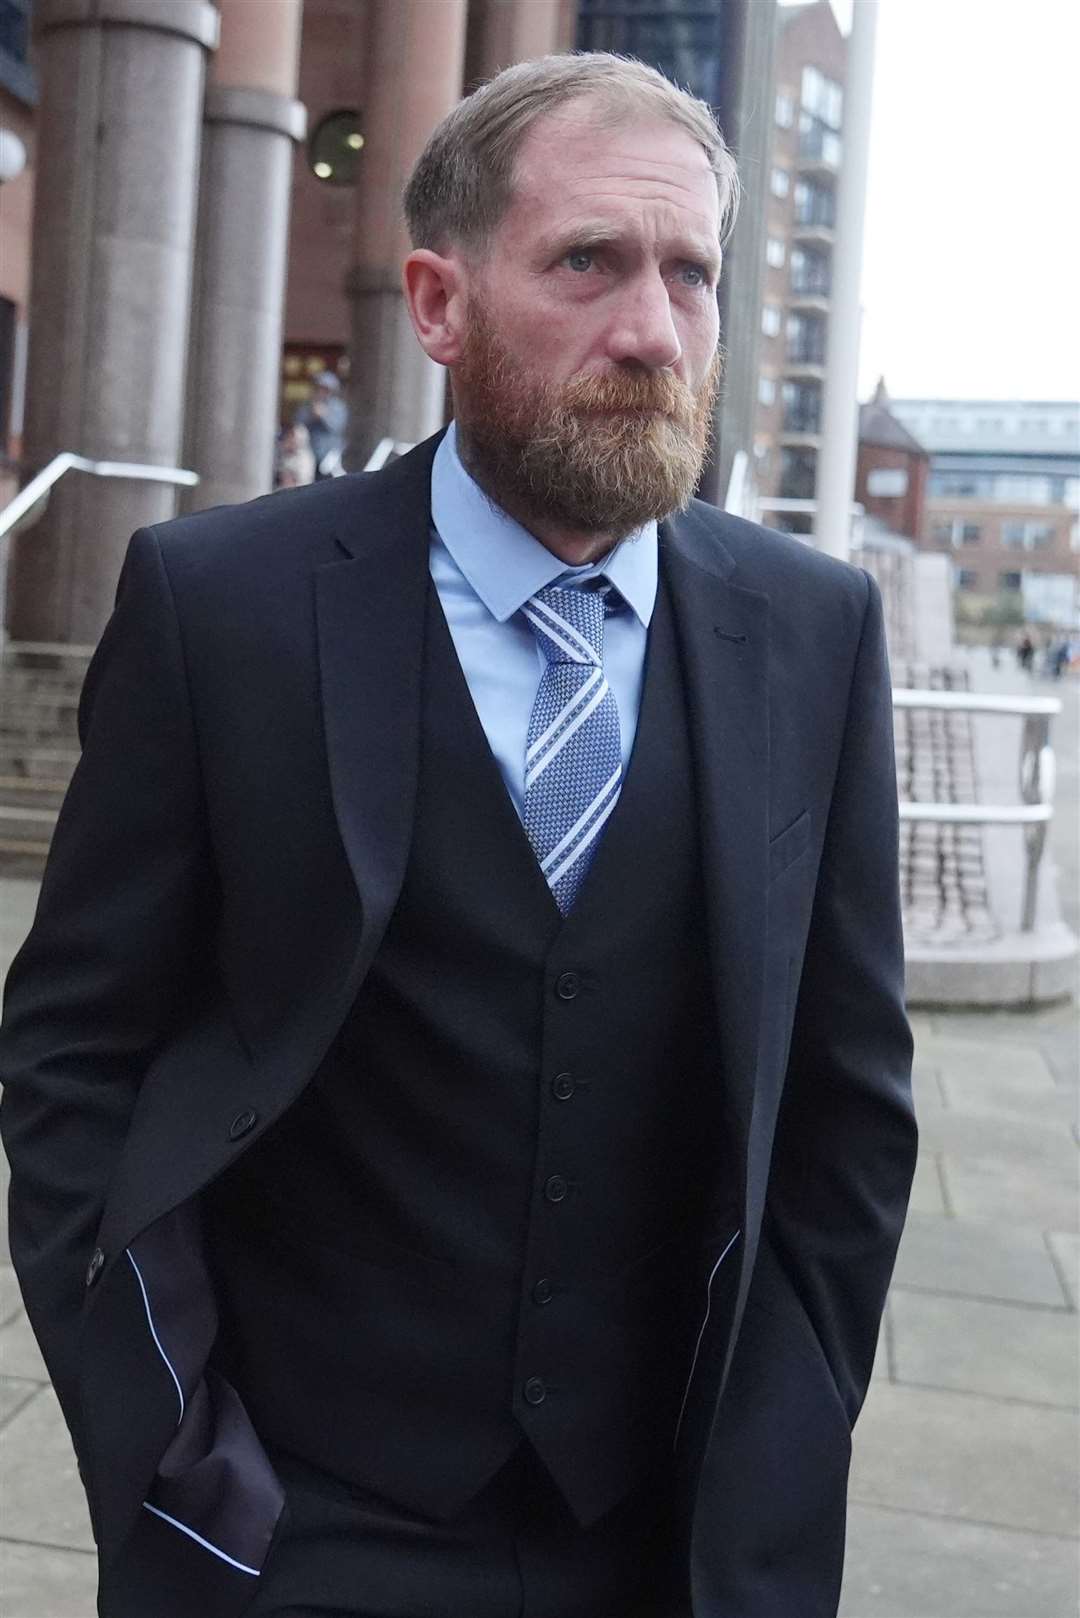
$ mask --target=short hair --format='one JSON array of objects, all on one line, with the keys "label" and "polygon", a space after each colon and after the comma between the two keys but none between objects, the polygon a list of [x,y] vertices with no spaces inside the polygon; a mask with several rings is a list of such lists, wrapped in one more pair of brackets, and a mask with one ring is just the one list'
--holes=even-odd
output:
[{"label": "short hair", "polygon": [[652,114],[685,130],[702,146],[716,180],[720,207],[720,240],[725,241],[736,216],[740,188],[735,162],[710,106],[639,60],[605,52],[575,52],[548,55],[503,69],[458,104],[435,129],[413,169],[404,193],[405,213],[413,246],[443,251],[450,245],[480,252],[511,202],[516,158],[527,133],[540,118],[573,99],[588,98],[602,123],[613,126]]}]

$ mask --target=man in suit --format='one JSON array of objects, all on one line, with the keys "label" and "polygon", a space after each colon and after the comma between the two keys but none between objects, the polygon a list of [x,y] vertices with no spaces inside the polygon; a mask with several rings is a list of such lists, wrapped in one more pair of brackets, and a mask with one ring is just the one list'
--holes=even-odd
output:
[{"label": "man in suit", "polygon": [[915,1156],[898,912],[890,695],[878,592],[862,572],[692,500],[717,384],[717,279],[735,172],[709,110],[643,66],[603,55],[547,58],[502,73],[436,130],[409,183],[406,294],[419,342],[452,376],[456,426],[386,469],[187,518],[135,536],[81,706],[84,753],[57,829],[34,928],[10,976],[2,1054],[15,1264],[78,1454],[99,1543],[104,1618],[357,1614],[357,1618],[825,1618],[839,1600],[850,1431],[865,1392]]}]

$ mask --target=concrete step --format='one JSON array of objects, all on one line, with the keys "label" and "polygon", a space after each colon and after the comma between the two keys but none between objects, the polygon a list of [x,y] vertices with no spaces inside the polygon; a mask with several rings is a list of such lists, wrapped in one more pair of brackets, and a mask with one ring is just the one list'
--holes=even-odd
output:
[{"label": "concrete step", "polygon": [[67,784],[80,756],[78,747],[16,745],[0,743],[0,775],[5,777]]},{"label": "concrete step", "polygon": [[58,810],[66,792],[68,783],[64,780],[0,774],[0,805],[12,808],[44,808]]}]

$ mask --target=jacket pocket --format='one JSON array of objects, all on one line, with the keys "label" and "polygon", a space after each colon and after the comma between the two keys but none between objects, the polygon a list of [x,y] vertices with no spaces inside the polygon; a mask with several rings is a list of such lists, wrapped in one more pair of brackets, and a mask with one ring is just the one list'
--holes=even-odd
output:
[{"label": "jacket pocket", "polygon": [[811,831],[811,813],[807,809],[769,842],[769,883],[773,881],[809,848]]}]

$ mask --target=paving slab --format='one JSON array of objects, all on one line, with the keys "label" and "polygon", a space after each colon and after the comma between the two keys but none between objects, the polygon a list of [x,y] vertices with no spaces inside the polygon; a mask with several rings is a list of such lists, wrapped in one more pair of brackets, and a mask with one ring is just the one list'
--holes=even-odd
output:
[{"label": "paving slab", "polygon": [[[1076,1533],[1078,1520],[1077,1451],[1080,1440],[1080,1419],[1060,1409],[975,1395],[878,1383],[872,1389],[855,1430],[850,1497],[853,1504],[878,1506],[1004,1527],[1070,1536]],[[1035,1614],[1017,1613],[1014,1618],[1036,1618]],[[1038,1618],[1067,1618],[1052,1612]]]},{"label": "paving slab", "polygon": [[1079,1408],[1076,1316],[1064,1311],[898,1290],[891,1298],[893,1365],[896,1382],[986,1394],[1002,1399],[1023,1399],[1073,1410]]},{"label": "paving slab", "polygon": [[1052,1073],[1040,1050],[1029,1042],[987,1041],[985,1033],[981,1040],[958,1039],[945,1034],[934,1034],[920,1046],[919,1057],[939,1069],[945,1079],[969,1077],[987,1083],[995,1081],[1027,1083],[1033,1091],[1042,1089],[1052,1094],[1055,1086]]},{"label": "paving slab", "polygon": [[96,1610],[97,1573],[95,1556],[81,1551],[43,1548],[0,1541],[0,1592],[3,1598],[3,1618],[93,1618]]},{"label": "paving slab", "polygon": [[[0,1497],[3,1501],[3,1535],[11,1540],[77,1550],[94,1548],[86,1504],[68,1432],[52,1389],[42,1389],[5,1426],[0,1443]],[[34,1618],[53,1618],[48,1608],[39,1608]]]},{"label": "paving slab", "polygon": [[993,1157],[1048,1166],[1065,1176],[1080,1173],[1080,1155],[1070,1129],[1058,1121],[1051,1123],[998,1116],[990,1113],[977,1113],[940,1109],[920,1116],[920,1146],[923,1152]]},{"label": "paving slab", "polygon": [[922,1118],[929,1113],[942,1110],[945,1105],[945,1097],[941,1086],[939,1069],[930,1063],[919,1063],[914,1067],[912,1075],[912,1086],[914,1103],[917,1117]]},{"label": "paving slab", "polygon": [[1073,1309],[1080,1309],[1080,1235],[1061,1232],[1049,1232],[1046,1238],[1049,1248],[1053,1255],[1062,1283]]},{"label": "paving slab", "polygon": [[943,1518],[856,1505],[849,1514],[848,1543],[840,1618],[1070,1618],[1079,1607],[1077,1543],[1069,1538],[1020,1532]]},{"label": "paving slab", "polygon": [[25,1311],[20,1307],[15,1315],[0,1330],[0,1374],[31,1379],[44,1383],[50,1379]]},{"label": "paving slab", "polygon": [[949,1211],[945,1203],[938,1161],[932,1153],[920,1154],[917,1162],[912,1186],[910,1207],[917,1212],[945,1217]]},{"label": "paving slab", "polygon": [[1006,1118],[1040,1122],[1045,1124],[1068,1123],[1076,1117],[1078,1099],[1071,1092],[1055,1083],[1044,1063],[1044,1076],[1036,1082],[1027,1074],[1014,1075],[995,1073],[957,1072],[949,1061],[941,1069],[941,1084],[947,1107],[967,1113],[986,1113]]},{"label": "paving slab", "polygon": [[[41,1384],[36,1381],[0,1375],[0,1430],[9,1419],[41,1389]],[[0,1530],[2,1530],[2,1514],[0,1514]]]},{"label": "paving slab", "polygon": [[1062,1308],[1070,1303],[1057,1266],[1040,1232],[1004,1223],[944,1219],[914,1212],[908,1217],[899,1251],[893,1285],[902,1287],[1007,1302]]},{"label": "paving slab", "polygon": [[0,1326],[5,1324],[21,1309],[21,1295],[13,1269],[9,1264],[0,1262]]},{"label": "paving slab", "polygon": [[958,1218],[1011,1221],[1043,1230],[1058,1230],[1068,1233],[1080,1230],[1076,1173],[1056,1171],[1051,1165],[1004,1161],[1000,1156],[968,1156],[953,1152],[942,1154],[942,1169],[951,1207]]}]

